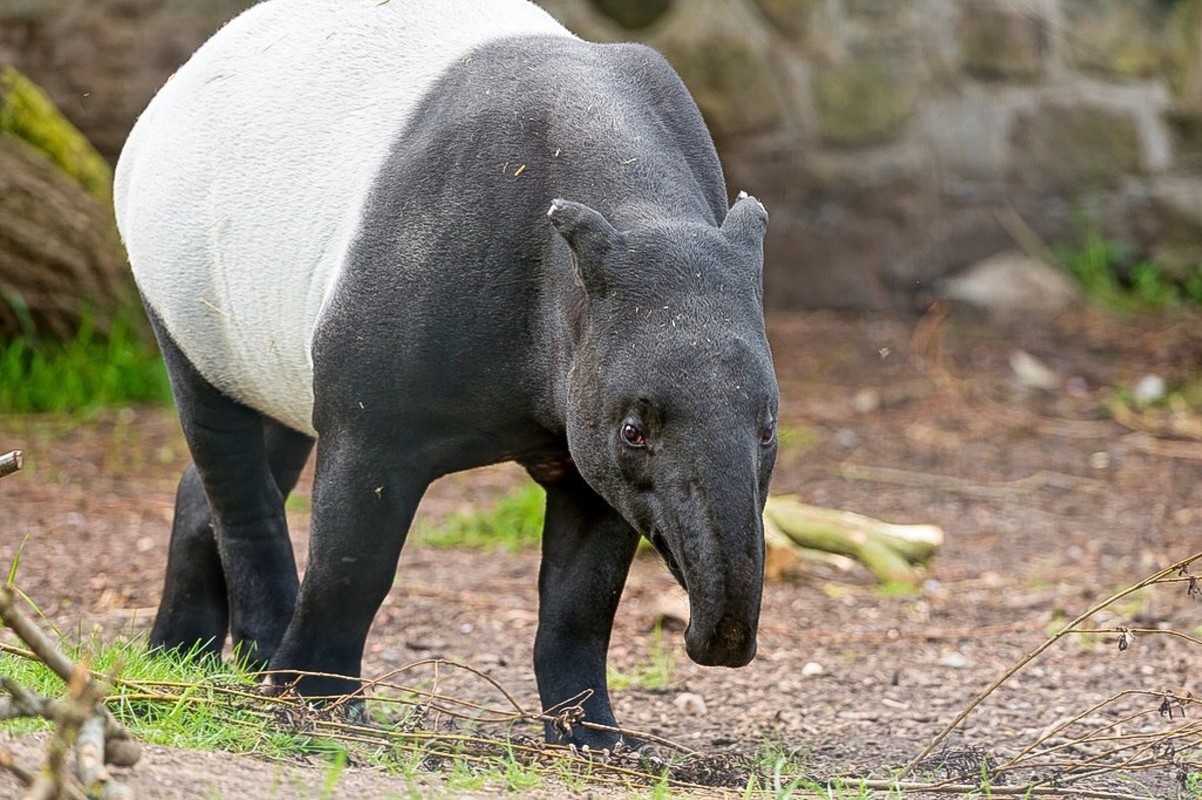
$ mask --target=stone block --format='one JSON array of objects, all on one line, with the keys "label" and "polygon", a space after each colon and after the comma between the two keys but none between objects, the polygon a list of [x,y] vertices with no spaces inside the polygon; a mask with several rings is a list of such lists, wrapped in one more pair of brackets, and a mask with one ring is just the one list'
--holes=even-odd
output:
[{"label": "stone block", "polygon": [[1167,115],[1167,121],[1172,136],[1174,152],[1178,166],[1192,170],[1202,170],[1202,106],[1180,106]]},{"label": "stone block", "polygon": [[812,20],[815,10],[825,5],[825,0],[756,0],[756,3],[764,15],[784,34],[797,42],[805,41],[812,31]]},{"label": "stone block", "polygon": [[1165,32],[1170,19],[1166,4],[1157,0],[1064,0],[1063,6],[1065,25],[1062,53],[1067,63],[1078,68],[1107,76],[1136,79],[1145,78],[1161,73],[1167,65],[1167,56]]},{"label": "stone block", "polygon": [[[0,0],[0,54],[41,86],[70,119],[109,161],[114,163],[133,121],[164,81],[207,38],[232,16],[253,4],[254,0],[211,0],[201,3],[178,0],[99,0],[83,3],[72,0],[45,0],[40,14],[13,21],[9,16],[10,8]],[[20,16],[20,3],[14,10]]]},{"label": "stone block", "polygon": [[936,158],[950,173],[969,178],[1002,178],[1009,166],[1010,148],[1007,138],[1009,123],[1014,113],[1013,102],[1004,94],[995,90],[992,84],[970,84],[954,95],[939,95],[923,104],[916,124],[921,138],[931,143]]},{"label": "stone block", "polygon": [[650,26],[660,19],[672,7],[672,0],[589,0],[596,10],[626,30],[639,30]]},{"label": "stone block", "polygon": [[911,67],[904,58],[899,59],[885,51],[848,59],[840,63],[814,68],[811,88],[820,136],[824,142],[837,146],[859,146],[890,141],[898,136],[912,117],[917,103],[919,87]]},{"label": "stone block", "polygon": [[894,20],[899,13],[907,13],[910,3],[894,0],[844,0],[843,4],[846,12],[850,16],[854,16],[887,20]]},{"label": "stone block", "polygon": [[1095,190],[1111,185],[1122,175],[1141,172],[1141,145],[1139,123],[1135,113],[1127,109],[1075,104],[1044,103],[1030,110],[1017,113],[1009,134],[1014,153],[1014,163],[1018,176],[1026,186],[1044,190],[1068,191]]},{"label": "stone block", "polygon": [[820,151],[781,137],[775,144],[738,144],[724,151],[724,164],[731,189],[746,188],[766,203],[771,219],[765,243],[765,298],[773,308],[912,308],[915,282],[909,278],[899,279],[892,265],[927,241],[936,196],[924,150],[902,144],[865,151]]},{"label": "stone block", "polygon": [[960,59],[963,70],[975,77],[987,80],[1009,80],[1034,81],[1044,77],[1050,42],[1047,20],[1040,15],[1010,6],[1003,6],[992,0],[973,0],[963,5],[957,25],[957,32],[961,48]]},{"label": "stone block", "polygon": [[1179,106],[1202,109],[1202,2],[1181,2],[1172,12],[1166,25],[1165,38],[1166,77]]},{"label": "stone block", "polygon": [[1170,276],[1181,280],[1202,262],[1202,179],[1189,176],[1162,179],[1153,186],[1151,193],[1151,204],[1157,223],[1154,250],[1156,263]]},{"label": "stone block", "polygon": [[757,25],[756,20],[733,0],[707,0],[688,9],[686,13],[674,13],[649,42],[668,58],[692,93],[714,136],[720,138],[756,133],[771,129],[781,122],[785,114],[784,92],[779,84],[766,31]]}]

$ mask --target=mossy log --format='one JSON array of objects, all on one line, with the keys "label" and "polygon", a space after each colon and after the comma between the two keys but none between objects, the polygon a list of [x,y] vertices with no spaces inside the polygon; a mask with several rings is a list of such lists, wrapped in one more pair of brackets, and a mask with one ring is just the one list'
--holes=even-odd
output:
[{"label": "mossy log", "polygon": [[136,294],[116,229],[110,203],[111,169],[38,88],[10,67],[0,69],[0,341],[22,332],[69,339],[86,319],[102,334],[116,314],[136,303]]},{"label": "mossy log", "polygon": [[764,512],[770,578],[784,577],[801,562],[815,560],[838,564],[841,559],[851,559],[867,568],[879,582],[916,586],[921,583],[927,567],[943,540],[943,531],[935,525],[904,525],[888,523],[850,512],[807,505],[792,496],[770,496]]}]

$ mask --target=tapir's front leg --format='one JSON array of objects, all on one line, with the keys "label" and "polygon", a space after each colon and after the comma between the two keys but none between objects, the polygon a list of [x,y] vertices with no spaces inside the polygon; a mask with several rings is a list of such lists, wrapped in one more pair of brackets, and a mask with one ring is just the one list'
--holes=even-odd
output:
[{"label": "tapir's front leg", "polygon": [[[552,709],[589,691],[592,695],[583,702],[585,721],[616,727],[608,693],[606,675],[607,652],[615,614],[639,537],[629,524],[573,472],[570,476],[547,485],[547,504],[539,584],[540,598],[539,621],[534,654],[534,665],[543,709]],[[618,735],[577,725],[568,733],[546,724],[547,741],[578,744],[598,748],[613,747]]]},{"label": "tapir's front leg", "polygon": [[382,451],[380,437],[345,431],[318,440],[308,560],[295,614],[269,668],[281,671],[273,680],[287,684],[300,672],[327,673],[345,678],[302,676],[296,686],[300,694],[311,697],[342,695],[358,691],[364,643],[376,612],[394,582],[399,555],[416,507],[428,483],[393,453]]}]

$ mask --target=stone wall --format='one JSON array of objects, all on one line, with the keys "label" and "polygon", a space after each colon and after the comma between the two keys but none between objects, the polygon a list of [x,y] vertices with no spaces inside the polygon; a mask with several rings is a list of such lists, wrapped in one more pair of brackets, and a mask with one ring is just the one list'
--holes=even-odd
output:
[{"label": "stone wall", "polygon": [[545,0],[544,5],[585,38],[604,40],[636,38],[663,50],[689,84],[718,141],[731,189],[745,188],[764,200],[772,216],[767,247],[767,297],[774,306],[880,308],[922,305],[936,291],[939,278],[1021,241],[1064,240],[1095,224],[1182,269],[1202,263],[1202,2],[1195,0],[662,0]]},{"label": "stone wall", "polygon": [[[1202,261],[1202,0],[540,0],[545,7],[587,39],[645,41],[663,51],[682,73],[713,130],[733,190],[744,188],[763,199],[773,216],[767,246],[767,298],[777,307],[897,308],[926,303],[942,277],[1020,241],[1061,240],[1094,223],[1183,269]],[[14,62],[52,93],[66,112],[111,159],[135,115],[168,74],[194,47],[249,0],[0,0],[0,63]]]}]

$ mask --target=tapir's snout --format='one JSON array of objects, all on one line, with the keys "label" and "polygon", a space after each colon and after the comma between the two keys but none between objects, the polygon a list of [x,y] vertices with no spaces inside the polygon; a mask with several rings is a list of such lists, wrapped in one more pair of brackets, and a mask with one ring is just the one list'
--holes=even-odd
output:
[{"label": "tapir's snout", "polygon": [[707,666],[741,667],[750,662],[757,652],[757,633],[763,582],[763,530],[753,486],[742,496],[727,491],[716,503],[696,482],[684,494],[689,500],[674,508],[677,525],[669,536],[657,531],[650,539],[663,556],[670,570],[689,595],[690,621],[685,633],[686,652],[694,662]]},{"label": "tapir's snout", "polygon": [[749,663],[757,653],[756,621],[730,620],[723,618],[713,629],[705,630],[691,622],[685,633],[686,651],[692,661],[704,666],[742,667]]}]

